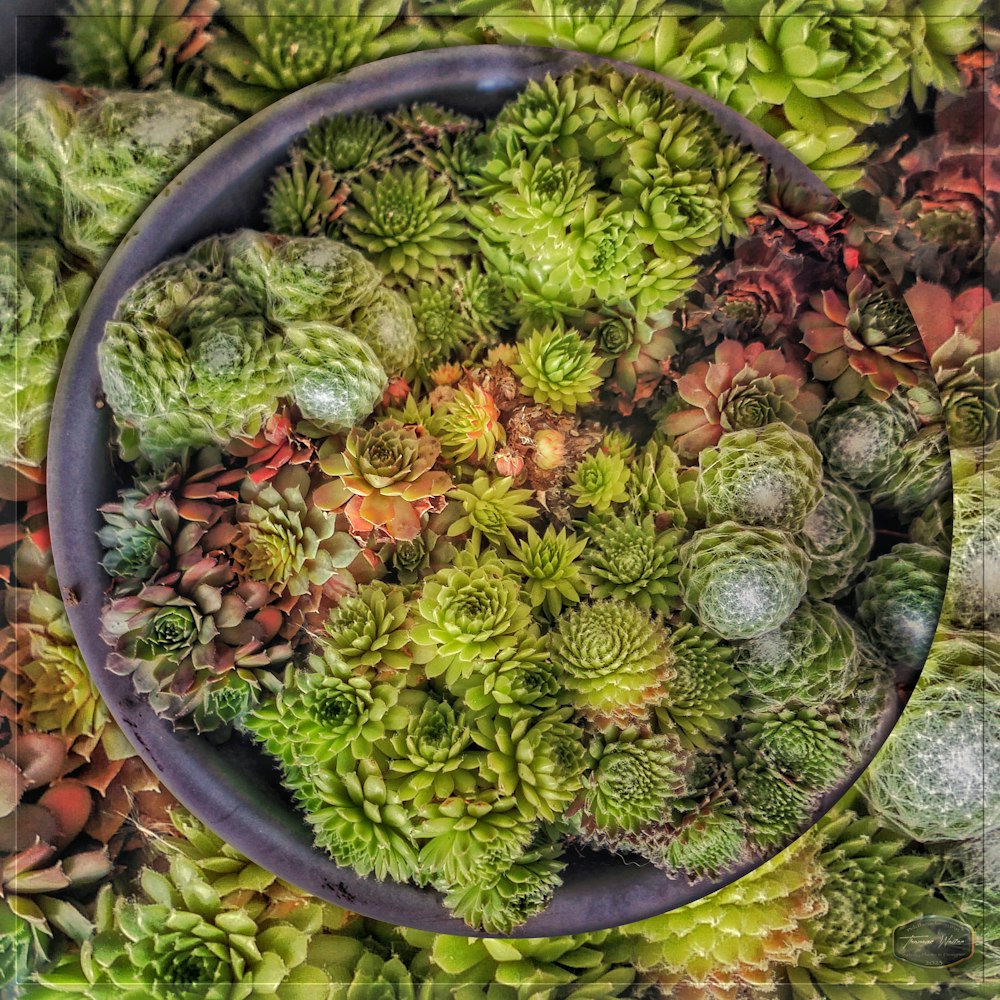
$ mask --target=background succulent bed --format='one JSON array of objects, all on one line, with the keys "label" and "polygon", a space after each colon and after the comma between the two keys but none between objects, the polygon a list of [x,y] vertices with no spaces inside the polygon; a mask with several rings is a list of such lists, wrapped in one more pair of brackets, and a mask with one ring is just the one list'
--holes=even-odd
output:
[{"label": "background succulent bed", "polygon": [[922,665],[940,609],[947,563],[935,514],[950,480],[941,414],[913,317],[837,204],[790,184],[720,133],[709,117],[644,78],[591,69],[532,84],[487,124],[428,105],[323,120],[307,131],[276,176],[265,206],[270,234],[247,230],[207,240],[154,270],[125,296],[100,348],[102,378],[132,482],[104,512],[105,567],[116,580],[103,618],[112,671],[129,674],[160,715],[219,739],[241,729],[273,756],[323,849],[361,873],[434,885],[468,923],[503,934],[543,907],[558,883],[564,848],[576,844],[629,853],[696,880],[783,845],[802,830],[818,802],[863,756],[892,694],[896,669]]}]

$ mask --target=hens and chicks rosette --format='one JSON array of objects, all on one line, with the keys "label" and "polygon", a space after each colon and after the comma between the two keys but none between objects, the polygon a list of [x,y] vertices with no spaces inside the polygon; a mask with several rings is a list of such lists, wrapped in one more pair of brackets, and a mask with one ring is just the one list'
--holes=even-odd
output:
[{"label": "hens and chicks rosette", "polygon": [[720,131],[709,116],[645,77],[592,67],[531,83],[488,124],[429,104],[323,119],[307,131],[274,177],[264,213],[270,229],[215,236],[155,268],[123,298],[99,351],[127,486],[104,510],[105,567],[115,581],[102,617],[111,670],[128,676],[161,716],[217,740],[250,737],[272,757],[323,850],[360,873],[434,886],[469,924],[504,934],[547,905],[569,852],[583,846],[644,858],[673,875],[708,878],[785,845],[806,827],[821,798],[862,761],[901,673],[922,664],[938,620],[948,563],[938,509],[951,483],[944,420],[915,324],[892,281],[851,234],[851,218],[831,199],[791,182]]}]

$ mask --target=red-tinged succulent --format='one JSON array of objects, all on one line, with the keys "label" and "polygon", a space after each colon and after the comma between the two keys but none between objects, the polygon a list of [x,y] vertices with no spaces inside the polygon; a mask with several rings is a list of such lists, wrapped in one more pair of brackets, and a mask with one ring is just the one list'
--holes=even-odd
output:
[{"label": "red-tinged succulent", "polygon": [[80,909],[64,897],[101,882],[112,872],[112,862],[105,847],[99,844],[92,848],[73,845],[90,821],[94,803],[91,787],[77,778],[65,777],[75,767],[64,740],[53,734],[21,731],[15,727],[8,742],[0,748],[0,920],[4,926],[4,946],[0,951],[0,986],[24,977],[45,959],[46,946],[57,929],[79,944],[90,936],[92,925]]},{"label": "red-tinged succulent", "polygon": [[[918,280],[903,296],[915,321],[928,356],[935,358],[947,342],[957,333],[969,342],[968,355],[987,352],[987,336],[995,329],[1000,317],[1000,302],[994,302],[990,291],[982,287],[973,287],[956,294],[941,284]],[[941,364],[934,364],[934,371],[940,370]]]},{"label": "red-tinged succulent", "polygon": [[809,359],[815,378],[829,383],[839,399],[854,399],[862,390],[876,400],[886,399],[899,384],[911,386],[917,383],[919,370],[928,366],[921,346],[918,328],[903,298],[888,287],[877,287],[869,275],[859,267],[847,278],[846,297],[836,289],[829,288],[811,297],[812,310],[801,317],[802,341],[810,350]]},{"label": "red-tinged succulent", "polygon": [[769,173],[765,196],[760,201],[759,214],[747,219],[751,237],[758,237],[766,244],[786,255],[791,255],[811,251],[830,261],[839,256],[842,236],[846,227],[846,213],[835,197],[823,194],[779,172],[773,170]]},{"label": "red-tinged succulent", "polygon": [[714,446],[727,431],[759,427],[773,421],[782,421],[799,430],[818,415],[822,404],[821,390],[814,384],[807,384],[805,370],[802,365],[785,357],[780,350],[768,348],[761,342],[746,344],[726,339],[717,346],[713,361],[701,361],[689,367],[685,373],[675,378],[678,394],[690,407],[669,413],[664,422],[665,432],[674,438],[674,448],[680,455],[694,457],[704,448]]},{"label": "red-tinged succulent", "polygon": [[488,461],[498,446],[502,446],[506,441],[506,434],[495,398],[478,383],[470,379],[458,388],[444,387],[440,397],[432,397],[433,412],[429,427],[440,441],[441,452],[450,462],[462,462],[474,458],[479,464]]},{"label": "red-tinged succulent", "polygon": [[605,387],[615,394],[618,411],[627,416],[632,413],[636,405],[650,399],[666,377],[672,374],[671,359],[678,351],[683,336],[670,311],[661,311],[640,320],[634,316],[614,313],[594,316],[589,325],[593,326],[593,336],[597,353],[605,359],[598,372],[605,380]]},{"label": "red-tinged succulent", "polygon": [[769,242],[763,236],[743,241],[737,245],[733,260],[711,275],[700,280],[697,292],[690,296],[685,311],[685,327],[692,336],[698,336],[708,345],[724,338],[745,341],[762,340],[772,346],[784,341],[794,329],[797,313],[807,294],[810,281],[815,279],[816,263],[801,255]]},{"label": "red-tinged succulent", "polygon": [[282,637],[287,615],[272,603],[269,584],[254,580],[238,581],[232,563],[207,553],[196,544],[177,558],[174,570],[147,584],[136,595],[114,599],[103,609],[102,635],[114,648],[107,661],[108,668],[117,674],[132,675],[136,690],[147,695],[156,713],[180,723],[192,722],[201,731],[222,730],[256,701],[262,688],[274,682],[269,672],[292,657],[292,645]]},{"label": "red-tinged succulent", "polygon": [[332,480],[317,488],[313,495],[315,504],[325,509],[344,512],[356,537],[366,539],[374,533],[378,541],[413,541],[420,535],[422,515],[442,510],[445,502],[444,495],[453,486],[450,474],[433,468],[441,452],[440,442],[419,425],[406,425],[387,417],[369,429],[353,428],[342,447],[336,438],[328,438],[319,452],[320,467]]},{"label": "red-tinged succulent", "polygon": [[227,448],[230,454],[245,459],[245,469],[250,479],[257,484],[274,477],[284,466],[309,464],[316,450],[313,440],[296,432],[294,422],[287,412],[280,411],[269,418],[258,434],[252,438],[235,439]]}]

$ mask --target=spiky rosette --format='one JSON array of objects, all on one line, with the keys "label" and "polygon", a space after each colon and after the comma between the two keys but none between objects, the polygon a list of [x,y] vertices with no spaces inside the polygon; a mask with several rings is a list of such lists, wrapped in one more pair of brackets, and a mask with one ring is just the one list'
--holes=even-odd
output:
[{"label": "spiky rosette", "polygon": [[445,672],[449,683],[461,676],[469,676],[480,661],[490,661],[506,648],[516,645],[519,635],[530,621],[530,607],[520,599],[518,584],[497,560],[463,554],[453,566],[443,569],[426,579],[416,607],[416,624],[411,634],[414,642],[433,649],[436,657],[427,667],[428,676],[437,676]]},{"label": "spiky rosette", "polygon": [[482,1000],[500,984],[508,984],[511,990],[528,990],[540,1000],[584,1000],[595,995],[612,998],[629,995],[636,975],[629,951],[629,942],[615,929],[572,936],[508,939],[458,937],[405,928],[401,930],[407,942],[420,950],[411,964],[434,987],[448,994],[460,989],[472,1000]]},{"label": "spiky rosette", "polygon": [[873,514],[870,504],[846,483],[834,476],[827,475],[822,482],[822,495],[817,505],[805,520],[799,536],[801,546],[810,559],[808,590],[813,598],[830,599],[842,596],[862,570],[874,543],[875,535]]},{"label": "spiky rosette", "polygon": [[583,566],[582,577],[592,588],[592,597],[629,600],[641,608],[666,613],[680,602],[680,590],[677,580],[677,548],[682,535],[680,528],[657,531],[652,514],[640,520],[626,520],[616,515],[604,518],[591,514],[587,522],[587,546],[582,555]]},{"label": "spiky rosette", "polygon": [[695,815],[685,819],[668,841],[663,857],[653,859],[669,870],[682,872],[694,879],[712,877],[744,858],[749,850],[744,826],[730,805],[714,802]]},{"label": "spiky rosette", "polygon": [[518,719],[480,715],[475,722],[474,741],[485,750],[481,771],[483,779],[503,795],[513,797],[519,811],[526,821],[541,819],[552,821],[565,810],[581,787],[586,756],[580,728],[569,720],[572,715],[571,708],[559,708]]},{"label": "spiky rosette", "polygon": [[336,531],[334,518],[315,504],[310,476],[302,466],[287,466],[272,479],[260,484],[246,478],[240,489],[241,503],[237,506],[236,521],[238,533],[234,542],[234,560],[244,579],[265,583],[273,593],[299,597],[326,583],[338,569],[347,567],[358,554],[357,544],[345,533]]},{"label": "spiky rosette", "polygon": [[947,433],[944,424],[930,424],[903,444],[899,454],[899,465],[888,477],[875,483],[870,499],[875,506],[890,507],[905,519],[924,509],[933,501],[944,494],[951,487],[951,473]]},{"label": "spiky rosette", "polygon": [[350,203],[342,222],[345,237],[368,254],[383,271],[390,281],[402,281],[406,278],[429,278],[438,267],[447,265],[449,259],[467,252],[472,245],[458,219],[460,207],[449,199],[450,189],[445,181],[435,178],[423,167],[405,169],[394,165],[379,176],[364,172],[352,183]]},{"label": "spiky rosette", "polygon": [[672,657],[664,630],[650,614],[627,600],[605,600],[572,609],[559,618],[551,635],[551,655],[576,706],[589,715],[622,721],[623,726],[646,720],[651,705],[662,699],[666,682],[673,676]]},{"label": "spiky rosette", "polygon": [[526,596],[530,604],[552,618],[558,615],[565,605],[576,604],[588,591],[588,585],[581,576],[579,559],[587,544],[587,538],[580,538],[564,529],[558,531],[550,524],[543,535],[539,535],[530,525],[527,530],[527,537],[521,541],[514,541],[509,545],[511,556],[506,562],[511,571],[526,579]]},{"label": "spiky rosette", "polygon": [[736,736],[737,787],[740,788],[740,773],[749,761],[756,767],[763,766],[781,774],[789,781],[809,790],[826,791],[845,773],[850,758],[845,745],[846,738],[840,717],[834,714],[810,708],[778,708],[773,710],[759,710],[743,716],[742,727]]},{"label": "spiky rosette", "polygon": [[708,525],[730,521],[798,532],[821,498],[822,459],[810,437],[774,422],[760,428],[729,432],[721,437],[715,447],[703,449],[699,454],[699,475],[697,485],[697,502],[705,511]]},{"label": "spiky rosette", "polygon": [[308,166],[300,152],[295,151],[288,165],[279,168],[275,174],[267,195],[264,215],[269,230],[279,234],[291,236],[331,236],[335,234],[337,221],[344,214],[349,193],[347,186],[338,183],[333,175],[317,166]]},{"label": "spiky rosette", "polygon": [[319,452],[319,466],[328,476],[339,477],[315,489],[314,501],[327,510],[344,510],[354,533],[365,538],[373,531],[387,540],[414,540],[420,534],[422,514],[444,507],[444,493],[452,487],[450,475],[432,469],[440,453],[440,443],[420,426],[405,425],[386,417],[367,430],[357,426],[349,433],[342,447],[335,438],[328,438]]},{"label": "spiky rosette", "polygon": [[184,87],[190,60],[212,43],[211,20],[219,5],[218,0],[184,0],[180,3],[158,2],[151,9],[135,3],[110,4],[105,0],[74,0],[66,20],[66,37],[59,40],[59,47],[75,81],[85,85],[127,89],[145,89],[163,85]]},{"label": "spiky rosette", "polygon": [[406,604],[403,591],[376,581],[359,588],[357,596],[344,597],[331,612],[325,625],[328,644],[352,669],[382,667],[391,670],[403,670],[411,661],[411,654],[406,648],[409,638],[409,609]]},{"label": "spiky rosette", "polygon": [[435,406],[428,428],[441,442],[442,453],[450,460],[457,463],[472,459],[473,455],[478,463],[484,463],[492,456],[498,445],[505,444],[506,434],[495,400],[476,382],[470,382],[445,396],[439,404]]},{"label": "spiky rosette", "polygon": [[642,737],[637,727],[619,731],[613,728],[591,739],[588,749],[588,769],[585,781],[585,808],[588,817],[600,831],[610,834],[638,831],[646,824],[661,820],[668,811],[668,802],[684,790],[685,783],[681,774],[683,762],[672,739],[666,736]]},{"label": "spiky rosette", "polygon": [[731,730],[733,720],[739,712],[740,674],[732,663],[733,649],[707,630],[686,620],[671,630],[670,641],[675,675],[667,681],[662,701],[654,707],[653,716],[657,730],[675,738],[686,747],[710,751],[720,745]]},{"label": "spiky rosette", "polygon": [[454,886],[445,896],[446,905],[471,926],[480,927],[492,934],[506,934],[544,908],[562,882],[560,875],[565,863],[559,859],[561,849],[558,844],[547,844],[529,850],[484,882],[476,879],[468,883]]},{"label": "spiky rosette", "polygon": [[813,996],[816,990],[858,997],[871,989],[904,991],[900,995],[930,991],[943,975],[942,970],[921,968],[897,959],[893,946],[893,930],[915,918],[948,914],[948,908],[932,896],[927,885],[932,859],[907,852],[907,840],[880,826],[878,820],[847,811],[823,821],[814,839],[821,845],[817,861],[823,876],[819,894],[824,907],[824,916],[807,919],[805,929],[814,945],[787,972],[797,997]]},{"label": "spiky rosette", "polygon": [[825,471],[866,492],[878,481],[892,475],[900,463],[900,447],[917,432],[917,421],[908,407],[896,395],[878,403],[865,395],[851,402],[831,401],[817,421],[814,430],[814,439],[825,459]]},{"label": "spiky rosette", "polygon": [[477,470],[471,484],[459,486],[449,494],[450,498],[461,502],[464,514],[449,527],[449,536],[468,535],[468,545],[477,555],[484,541],[493,547],[507,548],[514,543],[513,531],[521,531],[529,527],[529,522],[537,517],[537,509],[525,502],[532,497],[532,490],[512,489],[513,479],[509,477],[492,478],[484,470]]},{"label": "spiky rosette", "polygon": [[675,378],[678,394],[691,407],[670,413],[664,421],[664,430],[674,441],[674,446],[680,455],[694,457],[705,447],[715,445],[726,431],[758,428],[774,421],[781,421],[800,431],[819,414],[823,396],[814,383],[808,384],[804,366],[759,342],[744,345],[736,341],[724,340],[716,348],[713,361],[696,362]]},{"label": "spiky rosette", "polygon": [[949,558],[939,550],[905,542],[894,546],[890,552],[872,561],[855,591],[859,620],[867,629],[881,652],[891,661],[914,667],[921,666],[929,650],[943,602]]},{"label": "spiky rosette", "polygon": [[777,628],[797,607],[806,590],[808,559],[788,533],[766,528],[747,528],[730,521],[698,531],[680,550],[681,569],[680,580],[685,602],[703,624],[729,639],[751,638]]},{"label": "spiky rosette", "polygon": [[428,280],[414,281],[405,291],[416,323],[418,339],[418,356],[417,365],[419,370],[430,370],[436,364],[447,360],[462,348],[473,342],[476,336],[475,326],[463,308],[461,301],[455,294],[454,282],[449,278],[432,275]]},{"label": "spiky rosette", "polygon": [[519,361],[514,363],[511,370],[520,378],[523,389],[538,403],[546,405],[557,413],[574,412],[579,405],[590,401],[593,391],[602,381],[597,373],[601,360],[595,356],[591,344],[574,331],[552,327],[544,331],[539,330],[518,344]]},{"label": "spiky rosette", "polygon": [[570,486],[568,491],[573,500],[574,507],[591,508],[597,515],[608,511],[613,503],[624,503],[629,497],[627,490],[630,472],[622,456],[599,451],[582,458],[570,475]]},{"label": "spiky rosette", "polygon": [[423,31],[398,34],[390,31],[399,12],[397,6],[376,0],[351,0],[332,18],[324,17],[325,9],[313,0],[293,0],[276,13],[261,0],[233,0],[225,5],[225,28],[201,56],[208,65],[205,82],[215,91],[218,101],[245,113],[254,113],[282,97],[312,83],[340,73],[356,65],[419,46]]},{"label": "spiky rosette", "polygon": [[377,169],[388,164],[399,152],[402,137],[397,127],[383,117],[367,112],[340,114],[322,118],[309,127],[297,147],[306,161],[347,179],[364,170]]},{"label": "spiky rosette", "polygon": [[916,840],[927,842],[962,840],[1000,824],[1000,786],[995,765],[982,751],[1000,736],[1000,695],[934,683],[918,688],[896,728],[863,777],[862,789],[874,812]]},{"label": "spiky rosette", "polygon": [[[820,914],[823,908],[816,895],[823,876],[816,862],[817,844],[801,841],[721,890],[665,914],[625,926],[621,930],[632,949],[633,960],[640,969],[667,969],[686,975],[696,982],[704,982],[721,973],[751,985],[775,966],[794,963],[811,945],[803,925],[806,920]],[[748,937],[745,927],[753,926],[759,932]]]},{"label": "spiky rosette", "polygon": [[748,692],[755,701],[770,705],[779,705],[792,701],[799,701],[808,706],[840,701],[849,695],[856,679],[859,664],[856,634],[851,623],[834,605],[807,598],[778,629],[740,643],[734,662],[745,678]]}]

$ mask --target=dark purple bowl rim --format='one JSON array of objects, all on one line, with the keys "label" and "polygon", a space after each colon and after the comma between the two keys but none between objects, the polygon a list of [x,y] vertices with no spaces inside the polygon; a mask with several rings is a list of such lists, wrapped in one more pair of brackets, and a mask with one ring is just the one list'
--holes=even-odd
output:
[{"label": "dark purple bowl rim", "polygon": [[[262,754],[235,741],[219,746],[191,733],[173,731],[133,690],[131,678],[113,675],[104,665],[109,648],[100,637],[100,609],[110,581],[100,564],[98,506],[112,498],[116,488],[108,446],[109,416],[102,403],[95,348],[122,294],[149,269],[207,235],[256,224],[255,209],[262,193],[260,176],[284,160],[287,146],[317,118],[337,112],[391,109],[403,103],[432,100],[487,116],[530,80],[588,64],[608,64],[658,80],[681,97],[708,110],[726,132],[751,146],[788,177],[826,195],[830,191],[777,141],[727,107],[694,90],[649,71],[584,54],[536,47],[487,45],[425,51],[365,65],[292,94],[235,127],[196,158],[157,196],[124,238],[96,282],[71,340],[55,397],[48,452],[48,501],[53,554],[69,618],[86,662],[108,707],[143,759],[182,803],[233,847],[283,879],[323,899],[379,920],[440,933],[478,934],[447,911],[440,893],[408,884],[376,881],[339,866],[313,845],[305,821],[276,786]],[[588,853],[570,859],[562,885],[547,908],[510,933],[509,937],[541,937],[594,931],[650,917],[703,897],[758,867],[762,859],[753,858],[708,881],[669,877],[651,865]],[[882,714],[878,733],[862,764],[818,803],[814,821],[844,795],[884,741],[902,710],[897,698]]]}]

